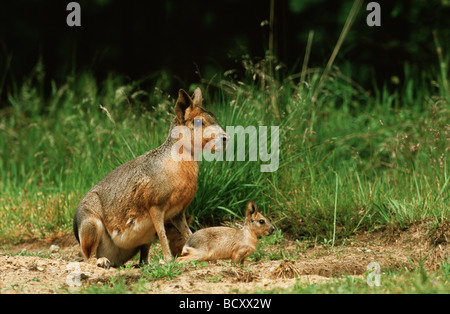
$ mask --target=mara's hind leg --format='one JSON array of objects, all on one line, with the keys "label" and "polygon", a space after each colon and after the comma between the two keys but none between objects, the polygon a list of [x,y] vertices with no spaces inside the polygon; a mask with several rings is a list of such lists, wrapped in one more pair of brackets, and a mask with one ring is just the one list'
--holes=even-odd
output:
[{"label": "mara's hind leg", "polygon": [[97,266],[109,268],[110,266],[115,267],[119,267],[125,263],[135,255],[139,251],[140,247],[130,248],[126,249],[118,247],[112,240],[107,232],[105,231],[99,244],[96,253],[97,259]]},{"label": "mara's hind leg", "polygon": [[114,244],[102,223],[98,218],[90,218],[83,221],[79,229],[80,244],[84,256],[87,260],[95,254],[97,258],[97,266],[109,269],[111,266],[116,267],[120,266],[133,257],[140,249],[142,255],[141,260],[148,257],[148,251],[150,245],[127,249],[120,248]]},{"label": "mara's hind leg", "polygon": [[[93,217],[89,217],[81,222],[79,227],[78,234],[80,242],[81,250],[86,260],[90,258],[97,253],[97,249],[103,236],[105,231],[102,223],[99,218]],[[98,266],[109,268],[110,264],[109,260],[105,257],[101,257],[98,261]]]},{"label": "mara's hind leg", "polygon": [[99,258],[98,262],[99,266],[109,268],[110,262],[107,257],[97,255],[99,246],[105,237],[106,230],[100,217],[102,210],[102,206],[99,198],[96,193],[88,193],[81,201],[76,212],[73,223],[74,234],[80,244],[83,255],[86,260],[90,258],[95,254]]},{"label": "mara's hind leg", "polygon": [[[142,254],[144,259],[148,257],[148,249],[150,245],[140,247],[124,248],[118,247],[111,238],[106,229],[101,218],[102,210],[102,206],[99,198],[96,193],[88,193],[80,203],[74,218],[73,227],[75,236],[80,244],[82,253],[86,260],[96,255],[97,259],[97,265],[101,267],[108,268],[111,266],[117,267],[122,265],[134,256],[141,249]],[[151,239],[148,241],[151,243]]]},{"label": "mara's hind leg", "polygon": [[83,198],[78,206],[77,210],[73,219],[73,231],[81,247],[81,251],[85,259],[88,259],[97,253],[97,248],[105,232],[105,228],[100,218],[102,207],[100,200],[97,193],[88,193]]}]

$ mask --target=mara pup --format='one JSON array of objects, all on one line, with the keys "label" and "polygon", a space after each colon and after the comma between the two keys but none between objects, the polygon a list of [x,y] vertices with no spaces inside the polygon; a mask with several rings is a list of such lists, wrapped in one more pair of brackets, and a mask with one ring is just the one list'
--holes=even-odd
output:
[{"label": "mara pup", "polygon": [[[225,147],[229,137],[219,125],[215,117],[202,106],[202,94],[198,87],[191,98],[185,91],[180,90],[175,107],[175,116],[171,124],[168,136],[162,145],[116,168],[87,192],[78,205],[73,222],[74,235],[80,244],[82,253],[87,260],[95,254],[100,267],[120,266],[140,252],[140,263],[147,263],[149,248],[157,235],[161,243],[164,259],[168,260],[172,258],[168,239],[164,225],[170,222],[186,240],[192,233],[186,221],[185,210],[192,200],[197,190],[198,162],[194,157],[194,151],[198,154],[208,143],[214,144],[211,151]],[[194,133],[201,134],[201,140],[194,141]],[[178,126],[191,132],[177,132]],[[208,132],[204,132],[204,127],[210,127]]]},{"label": "mara pup", "polygon": [[189,237],[182,251],[181,255],[178,259],[179,262],[184,262],[196,260],[203,261],[210,261],[231,259],[234,263],[242,263],[244,259],[251,255],[255,250],[259,235],[271,235],[275,229],[271,222],[258,211],[255,203],[251,201],[247,203],[246,218],[244,226],[241,230],[228,227],[213,227],[198,230]]}]

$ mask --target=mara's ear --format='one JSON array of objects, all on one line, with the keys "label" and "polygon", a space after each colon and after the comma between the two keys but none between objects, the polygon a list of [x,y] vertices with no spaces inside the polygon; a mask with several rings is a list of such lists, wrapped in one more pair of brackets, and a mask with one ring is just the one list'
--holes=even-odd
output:
[{"label": "mara's ear", "polygon": [[249,220],[251,217],[251,216],[257,213],[257,206],[253,201],[249,201],[247,204],[246,216]]},{"label": "mara's ear", "polygon": [[202,93],[200,88],[198,86],[194,91],[194,93],[192,97],[194,106],[198,106],[201,107],[202,105]]},{"label": "mara's ear", "polygon": [[180,89],[178,99],[175,106],[175,113],[177,117],[179,123],[185,123],[186,111],[189,107],[190,108],[192,109],[193,105],[193,101],[192,100],[189,96],[184,90]]}]

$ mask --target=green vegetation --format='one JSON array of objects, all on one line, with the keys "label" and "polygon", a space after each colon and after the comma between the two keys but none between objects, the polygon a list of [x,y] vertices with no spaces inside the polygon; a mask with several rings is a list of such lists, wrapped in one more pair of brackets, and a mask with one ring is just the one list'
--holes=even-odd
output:
[{"label": "green vegetation", "polygon": [[[246,161],[201,161],[197,194],[186,212],[195,215],[192,229],[243,219],[246,201],[253,200],[278,228],[273,235],[261,239],[256,250],[248,259],[250,263],[273,260],[287,262],[296,261],[314,243],[340,259],[340,252],[358,231],[405,230],[426,221],[426,240],[435,247],[414,263],[383,269],[380,287],[370,287],[366,281],[367,276],[334,275],[320,283],[307,283],[300,277],[293,287],[268,291],[272,293],[449,293],[450,266],[448,256],[437,256],[438,267],[425,267],[425,261],[437,247],[446,246],[450,213],[450,102],[447,1],[437,7],[425,2],[383,4],[383,30],[366,26],[363,1],[334,2],[330,1],[270,1],[270,8],[259,4],[240,4],[239,12],[228,2],[218,2],[203,12],[196,5],[150,4],[139,9],[119,1],[96,1],[82,6],[90,15],[90,26],[81,32],[69,32],[62,26],[50,32],[46,29],[60,13],[57,6],[24,10],[20,16],[9,14],[1,20],[8,32],[2,35],[4,65],[0,65],[0,244],[8,246],[29,239],[44,238],[72,232],[72,221],[78,202],[90,188],[116,167],[162,144],[166,138],[177,94],[167,92],[179,81],[192,81],[192,58],[196,55],[195,85],[178,87],[191,91],[198,86],[202,88],[205,106],[215,115],[222,126],[279,126],[279,168],[274,172],[260,172],[261,160],[249,161],[249,137],[246,138]],[[173,280],[187,270],[206,267],[206,263],[179,264],[175,260],[160,264],[161,252],[153,251],[147,264],[136,273],[132,262],[120,268],[117,274],[74,290],[62,285],[61,292],[103,293],[158,292],[160,281]],[[5,255],[53,258],[48,249],[34,253],[23,250]],[[205,275],[204,282],[221,283],[227,272]],[[265,42],[243,31],[257,25]],[[124,22],[104,28],[104,16]],[[1,290],[21,289],[23,283],[9,283]],[[11,2],[3,12],[13,12],[21,6]],[[292,239],[296,248],[287,251],[283,244]],[[113,73],[124,70],[139,81]],[[37,63],[27,78],[22,76],[38,58]],[[150,7],[152,12],[165,12],[147,20]],[[179,27],[178,22],[189,16],[191,22]],[[225,70],[238,61],[243,68]],[[247,274],[246,266],[229,264]],[[298,54],[304,49],[300,41],[307,43],[305,56]],[[39,58],[28,46],[39,47]],[[37,264],[30,264],[28,269],[39,270]],[[29,25],[27,32],[16,25]],[[177,53],[180,46],[189,53]],[[235,18],[236,23],[221,23]],[[151,40],[140,38],[146,33]]]},{"label": "green vegetation", "polygon": [[[228,77],[203,85],[205,104],[217,117],[222,126],[275,125],[280,126],[280,168],[272,173],[260,173],[261,161],[201,162],[198,191],[187,212],[195,215],[195,228],[229,219],[242,218],[245,202],[249,199],[255,200],[280,229],[296,237],[318,237],[319,241],[333,238],[333,244],[361,229],[372,230],[384,225],[405,228],[417,221],[430,218],[437,224],[449,218],[449,166],[450,110],[446,84],[448,74],[436,66],[428,73],[405,66],[406,81],[396,90],[380,89],[373,95],[363,90],[346,74],[334,67],[322,84],[316,100],[311,100],[319,81],[319,73],[310,72],[301,83],[296,74],[283,78],[262,71],[260,66],[246,60],[246,77],[237,82]],[[51,95],[43,96],[43,66],[40,62],[18,92],[8,96],[10,106],[0,111],[0,241],[16,241],[29,237],[45,237],[58,232],[70,232],[73,214],[80,199],[92,186],[118,165],[160,145],[165,139],[172,116],[175,99],[156,86],[153,91],[141,91],[139,84],[115,75],[98,83],[88,71],[69,77],[63,86],[52,85]]]},{"label": "green vegetation", "polygon": [[346,276],[342,278],[331,278],[328,282],[321,284],[313,284],[297,282],[293,287],[283,290],[272,290],[267,293],[297,293],[306,294],[310,293],[333,294],[339,293],[340,294],[399,294],[438,293],[449,294],[449,280],[450,276],[449,269],[450,264],[445,262],[440,266],[440,270],[436,272],[428,272],[423,268],[410,271],[403,270],[389,271],[380,275],[380,286],[368,285],[366,280],[367,276],[358,277],[350,276]]}]

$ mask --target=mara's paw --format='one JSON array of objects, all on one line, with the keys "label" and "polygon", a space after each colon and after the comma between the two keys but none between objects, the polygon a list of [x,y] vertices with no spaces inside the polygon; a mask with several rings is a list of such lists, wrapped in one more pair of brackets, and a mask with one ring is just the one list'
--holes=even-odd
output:
[{"label": "mara's paw", "polygon": [[109,269],[111,265],[110,266],[110,262],[106,257],[102,257],[102,258],[97,259],[97,266],[104,268]]}]

